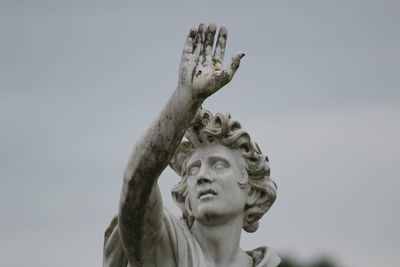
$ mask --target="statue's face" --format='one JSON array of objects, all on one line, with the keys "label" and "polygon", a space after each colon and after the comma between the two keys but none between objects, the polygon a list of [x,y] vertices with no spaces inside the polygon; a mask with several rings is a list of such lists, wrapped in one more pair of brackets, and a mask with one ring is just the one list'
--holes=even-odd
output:
[{"label": "statue's face", "polygon": [[217,220],[229,219],[230,217],[243,214],[248,197],[249,187],[241,188],[237,182],[244,179],[243,175],[244,171],[244,161],[239,151],[233,150],[217,143],[214,143],[209,145],[197,148],[187,162],[186,166],[188,175],[187,184],[188,195],[193,216],[198,221],[211,223]]}]

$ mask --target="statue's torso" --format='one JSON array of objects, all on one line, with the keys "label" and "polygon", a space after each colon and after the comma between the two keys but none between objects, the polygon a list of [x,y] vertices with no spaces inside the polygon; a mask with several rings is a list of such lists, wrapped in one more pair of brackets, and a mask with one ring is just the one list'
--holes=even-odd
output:
[{"label": "statue's torso", "polygon": [[[168,237],[164,240],[162,244],[157,244],[158,250],[154,252],[154,257],[151,264],[144,264],[143,267],[151,266],[152,267],[210,267],[199,244],[190,231],[186,224],[181,220],[170,214],[168,210],[164,211],[164,223]],[[113,229],[109,229],[106,233],[106,239],[104,251],[104,256],[103,267],[136,267],[129,264],[127,260],[121,245],[119,235],[118,226],[114,221]],[[252,266],[259,267],[276,267],[280,262],[280,258],[273,252],[265,247],[261,247],[246,253],[251,257],[253,262]]]}]

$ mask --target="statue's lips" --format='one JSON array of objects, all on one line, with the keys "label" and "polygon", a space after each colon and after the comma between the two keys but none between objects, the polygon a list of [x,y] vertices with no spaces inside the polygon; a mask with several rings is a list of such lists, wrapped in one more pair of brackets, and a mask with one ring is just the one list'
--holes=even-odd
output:
[{"label": "statue's lips", "polygon": [[217,195],[217,192],[210,188],[206,189],[203,189],[198,192],[198,197],[199,199],[204,198],[209,196],[213,196]]}]

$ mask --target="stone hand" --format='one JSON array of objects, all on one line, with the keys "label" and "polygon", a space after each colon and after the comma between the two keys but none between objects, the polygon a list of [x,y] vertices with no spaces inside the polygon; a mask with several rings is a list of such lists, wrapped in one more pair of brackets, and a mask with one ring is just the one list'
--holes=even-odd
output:
[{"label": "stone hand", "polygon": [[192,90],[194,96],[198,99],[204,100],[221,88],[231,80],[239,66],[241,58],[244,56],[244,53],[237,53],[232,59],[230,64],[226,67],[223,66],[223,60],[225,52],[225,48],[227,39],[227,28],[221,27],[217,38],[215,48],[213,48],[216,30],[216,24],[209,24],[208,27],[204,24],[200,24],[197,30],[192,28],[187,37],[182,55],[180,66],[178,87],[182,88]]}]

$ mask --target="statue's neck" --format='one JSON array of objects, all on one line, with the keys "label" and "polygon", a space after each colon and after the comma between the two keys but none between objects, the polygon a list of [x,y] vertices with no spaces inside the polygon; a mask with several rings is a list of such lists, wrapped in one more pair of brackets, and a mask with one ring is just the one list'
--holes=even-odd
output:
[{"label": "statue's neck", "polygon": [[218,224],[203,223],[195,221],[191,229],[193,234],[203,251],[205,257],[209,262],[209,266],[250,266],[250,258],[240,247],[240,241],[243,223],[243,216],[232,218],[226,222]]}]

